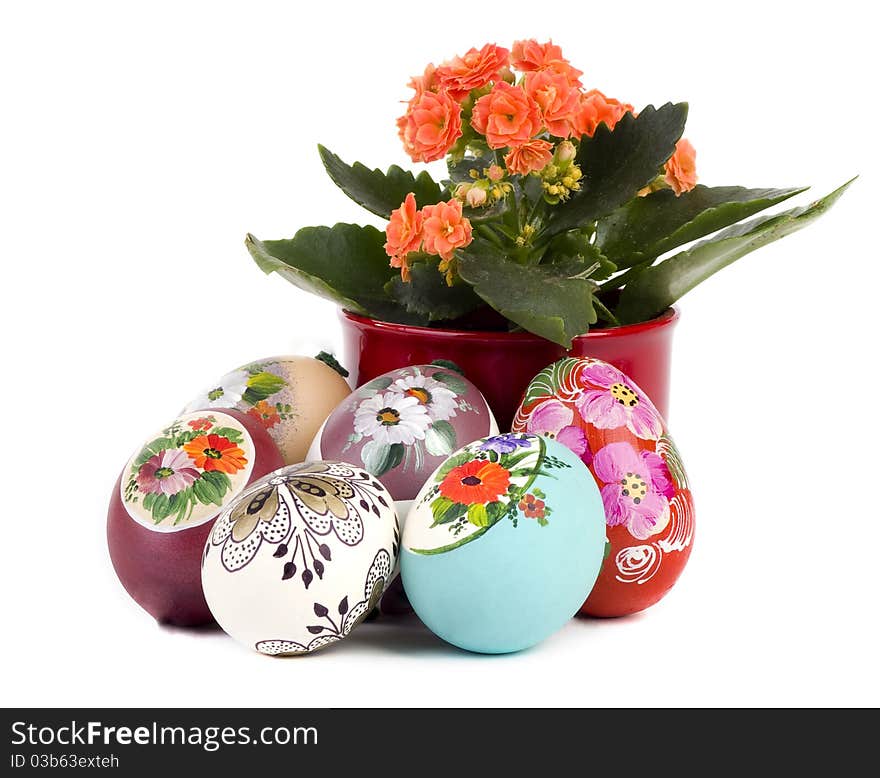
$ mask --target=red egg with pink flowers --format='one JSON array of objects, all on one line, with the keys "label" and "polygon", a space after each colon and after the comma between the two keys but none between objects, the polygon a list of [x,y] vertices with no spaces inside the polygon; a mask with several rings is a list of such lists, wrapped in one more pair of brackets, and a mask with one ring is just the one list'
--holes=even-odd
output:
[{"label": "red egg with pink flowers", "polygon": [[513,421],[513,431],[541,434],[558,440],[579,456],[589,468],[600,489],[606,516],[606,558],[598,579],[579,615],[602,617],[622,616],[643,610],[660,600],[676,582],[690,555],[694,531],[694,512],[690,486],[679,454],[663,420],[653,403],[631,379],[609,363],[590,358],[563,358],[543,370],[531,381]]},{"label": "red egg with pink flowers", "polygon": [[160,622],[183,626],[194,626],[214,621],[202,592],[200,563],[206,540],[217,516],[248,484],[285,464],[277,446],[259,421],[239,411],[210,409],[180,416],[137,448],[117,480],[108,511],[107,534],[110,556],[119,579],[132,598]]}]

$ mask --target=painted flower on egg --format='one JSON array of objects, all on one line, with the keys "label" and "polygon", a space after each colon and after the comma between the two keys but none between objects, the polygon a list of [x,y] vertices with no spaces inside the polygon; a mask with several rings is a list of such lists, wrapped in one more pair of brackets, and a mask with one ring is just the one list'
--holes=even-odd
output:
[{"label": "painted flower on egg", "polygon": [[121,496],[123,504],[133,518],[151,529],[168,531],[199,523],[213,516],[229,495],[239,492],[249,480],[255,457],[253,442],[245,427],[231,416],[218,412],[210,415],[189,414],[179,418],[139,449],[129,462],[121,483]]},{"label": "painted flower on egg", "polygon": [[513,430],[544,435],[563,443],[587,464],[600,490],[606,521],[608,557],[591,594],[581,611],[585,616],[619,616],[645,609],[663,597],[681,573],[690,553],[694,530],[693,498],[680,456],[657,410],[637,385],[617,368],[594,358],[561,358],[540,372],[530,383],[514,419]]},{"label": "painted flower on egg", "polygon": [[354,427],[355,433],[365,437],[370,437],[378,443],[390,445],[398,443],[410,445],[417,440],[423,440],[432,421],[425,407],[416,397],[390,391],[365,399],[355,411]]},{"label": "painted flower on egg", "polygon": [[641,439],[658,440],[663,431],[663,424],[659,413],[644,393],[621,372],[609,364],[597,361],[586,366],[580,376],[584,383],[584,389],[574,402],[584,420],[601,429],[612,429],[624,426]]},{"label": "painted flower on egg", "polygon": [[236,370],[224,376],[214,385],[207,387],[187,406],[186,411],[204,408],[223,408],[235,407],[241,400],[248,388],[249,373],[245,370]]},{"label": "painted flower on egg", "polygon": [[535,519],[542,528],[548,526],[552,508],[546,502],[546,494],[534,485],[539,476],[554,477],[554,471],[570,469],[571,465],[548,453],[546,441],[540,436],[509,433],[490,437],[466,445],[444,463],[425,487],[419,505],[428,505],[433,516],[431,548],[410,548],[415,553],[435,554],[449,551],[474,540],[503,520],[509,520],[515,528],[521,518]]},{"label": "painted flower on egg", "polygon": [[320,462],[297,466],[271,479],[218,519],[211,534],[210,546],[219,547],[223,567],[230,572],[236,572],[251,563],[264,542],[277,545],[272,557],[288,560],[280,564],[280,576],[284,581],[298,575],[306,590],[316,577],[323,578],[326,567],[333,559],[332,543],[340,542],[345,546],[356,546],[362,541],[364,534],[363,514],[371,512],[376,515],[389,504],[381,493],[382,487],[370,474],[355,470],[343,463]]},{"label": "painted flower on egg", "polygon": [[184,445],[184,450],[196,466],[207,471],[218,471],[231,475],[244,468],[247,463],[244,451],[235,443],[228,438],[216,434],[200,435]]},{"label": "painted flower on egg", "polygon": [[542,403],[534,409],[526,427],[527,431],[534,434],[543,434],[556,440],[566,446],[581,458],[588,466],[592,460],[592,453],[584,432],[580,427],[573,424],[574,418],[574,412],[559,401],[551,399]]},{"label": "painted flower on egg", "polygon": [[439,484],[439,490],[442,495],[452,501],[465,504],[485,504],[496,500],[507,491],[510,481],[510,472],[496,463],[489,461],[474,460],[453,468]]},{"label": "painted flower on egg", "polygon": [[178,493],[193,483],[199,476],[199,472],[192,467],[192,462],[185,452],[178,450],[164,450],[149,459],[140,467],[136,478],[137,486],[141,491],[147,494],[157,494],[162,493],[168,496]]},{"label": "painted flower on egg", "polygon": [[392,370],[363,384],[331,414],[309,451],[308,458],[314,460],[326,458],[359,459],[370,473],[385,478],[384,482],[396,499],[412,499],[432,467],[455,450],[463,436],[470,441],[497,430],[491,412],[477,389],[452,366],[439,364],[415,365]]},{"label": "painted flower on egg", "polygon": [[389,389],[393,392],[397,392],[407,397],[413,397],[424,407],[431,421],[444,421],[456,416],[458,401],[455,393],[439,381],[423,374],[419,373],[396,379]]},{"label": "painted flower on egg", "polygon": [[627,441],[607,444],[596,453],[593,462],[593,473],[599,481],[604,482],[601,491],[608,526],[625,525],[631,534],[638,539],[644,539],[664,531],[669,521],[669,501],[676,495],[668,467],[662,458],[654,452],[646,450],[638,452]]}]

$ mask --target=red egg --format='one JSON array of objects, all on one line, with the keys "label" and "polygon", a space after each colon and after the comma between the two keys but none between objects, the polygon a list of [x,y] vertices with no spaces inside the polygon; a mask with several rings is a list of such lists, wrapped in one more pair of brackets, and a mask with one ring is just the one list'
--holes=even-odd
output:
[{"label": "red egg", "polygon": [[181,626],[196,626],[214,621],[202,592],[200,563],[205,543],[216,517],[248,484],[285,464],[276,445],[259,421],[238,411],[209,409],[183,415],[148,440],[135,451],[116,483],[108,511],[107,534],[109,552],[116,574],[131,597],[160,622]]},{"label": "red egg", "polygon": [[659,601],[675,583],[689,558],[694,534],[694,513],[690,486],[678,452],[658,411],[638,386],[611,364],[591,358],[563,358],[539,373],[529,385],[514,418],[513,431],[543,434],[565,444],[588,465],[600,490],[606,514],[606,558],[596,584],[578,615],[613,618],[640,611]]}]

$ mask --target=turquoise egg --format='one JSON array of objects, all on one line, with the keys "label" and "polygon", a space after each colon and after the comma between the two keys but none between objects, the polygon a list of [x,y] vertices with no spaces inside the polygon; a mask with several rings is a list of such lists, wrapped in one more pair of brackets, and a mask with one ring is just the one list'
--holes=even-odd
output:
[{"label": "turquoise egg", "polygon": [[405,590],[416,613],[433,632],[446,641],[461,648],[479,653],[507,653],[531,647],[557,631],[576,613],[592,589],[602,564],[605,545],[605,514],[599,490],[585,464],[563,444],[541,436],[513,433],[483,438],[459,449],[432,474],[414,501],[404,526],[400,563]]}]

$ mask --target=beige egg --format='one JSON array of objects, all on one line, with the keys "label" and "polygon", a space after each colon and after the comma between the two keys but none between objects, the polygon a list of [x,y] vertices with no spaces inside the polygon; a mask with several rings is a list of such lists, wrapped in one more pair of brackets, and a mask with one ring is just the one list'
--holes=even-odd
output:
[{"label": "beige egg", "polygon": [[327,417],[351,392],[349,385],[338,371],[320,359],[301,356],[280,356],[254,361],[226,374],[208,386],[185,407],[185,412],[213,408],[232,408],[252,416],[264,426],[277,445],[286,464],[295,464],[304,461],[311,441]]}]

